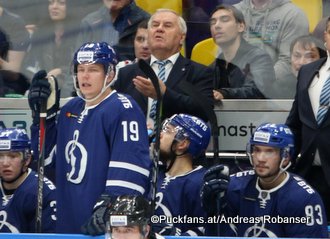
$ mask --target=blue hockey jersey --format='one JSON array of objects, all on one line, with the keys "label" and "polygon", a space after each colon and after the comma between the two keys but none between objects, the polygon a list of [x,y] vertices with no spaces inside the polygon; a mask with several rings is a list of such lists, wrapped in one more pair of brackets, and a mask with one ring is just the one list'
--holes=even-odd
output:
[{"label": "blue hockey jersey", "polygon": [[[0,194],[1,198],[0,213],[0,232],[15,233],[35,233],[35,222],[37,203],[38,181],[38,177],[36,173],[29,168],[28,175],[12,195],[6,195],[3,187],[2,186],[2,182],[0,182]],[[43,195],[42,225],[42,232],[49,233],[55,232],[55,223],[56,219],[55,212],[56,214],[55,188],[54,184],[46,178],[44,178]]]},{"label": "blue hockey jersey", "polygon": [[63,106],[60,112],[56,132],[56,127],[49,125],[47,129],[47,146],[55,144],[50,141],[56,137],[56,152],[54,156],[56,160],[56,183],[58,192],[57,197],[57,232],[63,233],[81,233],[81,227],[92,215],[93,207],[102,193],[114,196],[125,194],[136,194],[147,195],[150,187],[150,173],[152,162],[149,157],[149,148],[145,117],[137,104],[129,97],[112,91],[110,95],[97,105],[90,107],[85,107],[85,102],[77,97],[71,100]]},{"label": "blue hockey jersey", "polygon": [[[170,220],[166,221],[171,225],[180,229],[182,233],[181,235],[199,236],[204,234],[203,222],[206,217],[205,211],[201,207],[201,201],[199,196],[201,187],[203,182],[203,177],[205,170],[202,166],[198,166],[193,170],[185,174],[173,177],[161,171],[159,172],[157,184],[156,202],[155,215],[164,215]],[[171,219],[175,220],[171,224]]]},{"label": "blue hockey jersey", "polygon": [[262,190],[259,186],[257,178],[253,170],[241,172],[231,176],[227,194],[227,205],[226,209],[227,221],[221,221],[231,223],[231,227],[226,227],[225,236],[233,236],[232,231],[236,231],[234,235],[242,237],[289,237],[293,238],[304,237],[309,237],[316,238],[327,237],[327,220],[324,209],[323,203],[318,193],[312,188],[301,178],[295,174],[287,173],[286,178],[280,185],[270,190]]}]

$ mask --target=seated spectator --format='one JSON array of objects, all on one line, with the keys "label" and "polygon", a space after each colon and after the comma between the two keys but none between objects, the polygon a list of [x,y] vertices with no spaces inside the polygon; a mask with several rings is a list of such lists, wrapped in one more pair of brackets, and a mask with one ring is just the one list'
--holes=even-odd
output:
[{"label": "seated spectator", "polygon": [[252,44],[260,47],[268,52],[272,59],[275,71],[276,79],[281,79],[287,75],[290,71],[290,52],[289,50],[291,42],[297,37],[303,35],[307,35],[309,32],[309,25],[307,16],[303,11],[289,0],[242,0],[240,3],[233,5],[242,12],[246,21],[247,28],[244,36],[247,41]]},{"label": "seated spectator", "polygon": [[281,79],[277,79],[274,83],[272,89],[273,89],[272,94],[273,92],[272,98],[285,99],[293,99],[296,91],[297,78],[299,70],[300,70],[301,66],[310,63],[319,59],[327,56],[326,52],[323,45],[319,40],[314,37],[310,35],[306,35],[296,38],[292,43],[290,47],[291,63],[291,72],[285,77]]},{"label": "seated spectator", "polygon": [[244,17],[241,12],[231,5],[220,5],[212,12],[210,20],[210,29],[214,42],[220,47],[222,52],[220,54],[212,65],[215,71],[214,94],[214,98],[217,102],[223,99],[244,99],[262,99],[268,97],[268,92],[271,90],[269,86],[275,81],[275,75],[271,59],[267,53],[263,50],[246,42],[242,35],[246,27]]},{"label": "seated spectator", "polygon": [[23,60],[27,50],[30,44],[30,40],[29,33],[25,28],[25,23],[21,17],[12,13],[0,5],[0,28],[7,37],[10,43],[7,58],[0,58],[0,68],[5,70],[9,70],[17,72],[20,72],[21,66]]},{"label": "seated spectator", "polygon": [[214,0],[210,1],[196,0],[182,0],[183,16],[187,23],[187,28],[188,28],[187,32],[185,48],[185,56],[190,59],[191,55],[191,52],[194,46],[199,42],[207,38],[211,37],[208,27],[209,27],[209,18],[210,14],[215,7],[221,4],[225,4],[232,5],[237,3],[242,0]]},{"label": "seated spectator", "polygon": [[38,27],[46,18],[48,14],[47,11],[48,1],[42,0],[30,0],[26,1],[18,0],[0,0],[0,5],[8,10],[13,13],[20,16],[24,21],[25,23],[25,27],[29,32],[31,36]]},{"label": "seated spectator", "polygon": [[[15,71],[1,69],[1,65],[0,68],[0,97],[19,97],[23,96],[28,89],[30,85],[28,79],[22,74],[18,72],[13,72]],[[10,45],[9,41],[7,40],[7,36],[0,29],[0,58],[2,59],[6,59],[7,57]]]},{"label": "seated spectator", "polygon": [[75,0],[50,0],[48,6],[48,18],[39,26],[37,31],[33,35],[31,49],[26,58],[24,65],[24,72],[31,78],[37,72],[42,69],[47,71],[49,75],[53,75],[57,78],[61,92],[61,97],[68,97],[72,96],[74,89],[72,78],[70,74],[70,65],[73,53],[74,53],[76,41],[76,35],[75,33],[79,25],[75,18],[74,9]]},{"label": "seated spectator", "polygon": [[109,0],[103,0],[104,5],[98,10],[87,15],[81,22],[81,31],[78,37],[77,44],[79,46],[85,42],[98,41],[103,41],[114,47],[119,56],[119,60],[134,60],[134,54],[133,43],[138,24],[145,19],[149,19],[150,15],[135,4],[134,0],[119,0],[115,1]]},{"label": "seated spectator", "polygon": [[[328,238],[327,221],[324,206],[320,195],[302,178],[287,171],[294,159],[295,151],[294,137],[288,126],[281,124],[264,123],[260,125],[252,135],[246,148],[253,170],[239,172],[228,177],[228,168],[223,165],[218,165],[208,170],[204,176],[204,183],[201,196],[203,204],[209,215],[223,215],[223,220],[220,226],[221,236],[254,237],[273,238],[277,237],[300,238],[324,238]],[[211,227],[215,224],[209,224],[210,234],[215,234]],[[220,198],[221,203],[217,209],[217,198]]]},{"label": "seated spectator", "polygon": [[[187,217],[192,218],[205,218],[206,214],[202,208],[200,198],[192,195],[199,195],[202,185],[202,181],[205,170],[201,165],[195,165],[197,158],[205,153],[210,140],[210,130],[204,121],[194,116],[183,114],[175,114],[170,118],[165,120],[163,124],[160,139],[160,159],[165,167],[159,171],[157,183],[155,215],[162,216],[169,218]],[[173,224],[169,223],[157,223],[153,225],[153,230],[161,235],[190,236],[200,236],[204,235],[204,225],[197,222],[192,223],[174,222]]]}]

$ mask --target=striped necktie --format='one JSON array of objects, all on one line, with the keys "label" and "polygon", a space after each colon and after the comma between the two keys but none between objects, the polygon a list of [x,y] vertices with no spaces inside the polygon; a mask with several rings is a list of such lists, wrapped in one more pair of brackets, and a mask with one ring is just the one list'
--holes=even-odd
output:
[{"label": "striped necktie", "polygon": [[320,125],[323,121],[326,114],[328,110],[330,101],[330,76],[325,82],[321,91],[320,98],[320,105],[317,113],[317,117],[316,117],[318,125]]},{"label": "striped necktie", "polygon": [[[171,62],[170,60],[166,60],[162,61],[158,60],[154,63],[157,63],[158,65],[159,72],[158,73],[158,78],[164,82],[164,83],[166,82],[165,73],[165,68],[167,64]],[[153,100],[152,103],[150,110],[149,117],[153,119],[155,122],[156,118],[156,108],[157,100]]]}]

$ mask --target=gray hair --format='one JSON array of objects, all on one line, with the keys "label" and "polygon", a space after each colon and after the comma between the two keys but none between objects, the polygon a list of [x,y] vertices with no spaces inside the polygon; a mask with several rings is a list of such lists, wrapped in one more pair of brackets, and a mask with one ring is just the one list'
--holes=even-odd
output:
[{"label": "gray hair", "polygon": [[186,34],[187,32],[187,26],[185,20],[175,11],[171,9],[161,8],[159,9],[157,9],[155,13],[151,16],[148,22],[148,28],[150,28],[154,17],[157,13],[165,12],[169,12],[175,14],[178,18],[178,24],[180,29],[183,34]]}]

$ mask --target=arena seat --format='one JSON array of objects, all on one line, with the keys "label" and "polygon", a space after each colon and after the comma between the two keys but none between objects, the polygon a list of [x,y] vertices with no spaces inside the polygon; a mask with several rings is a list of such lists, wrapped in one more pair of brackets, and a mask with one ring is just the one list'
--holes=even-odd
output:
[{"label": "arena seat", "polygon": [[153,14],[157,8],[167,8],[171,9],[175,11],[179,14],[182,15],[182,0],[168,0],[164,1],[148,0],[135,0],[136,4],[143,9],[151,14]]},{"label": "arena seat", "polygon": [[199,42],[193,47],[191,55],[191,60],[200,63],[204,65],[210,65],[215,59],[218,53],[219,48],[218,47],[214,42],[212,38],[208,38]]},{"label": "arena seat", "polygon": [[322,18],[322,0],[292,0],[292,2],[303,10],[307,16],[309,21],[309,28],[310,32],[312,32],[317,24]]}]

